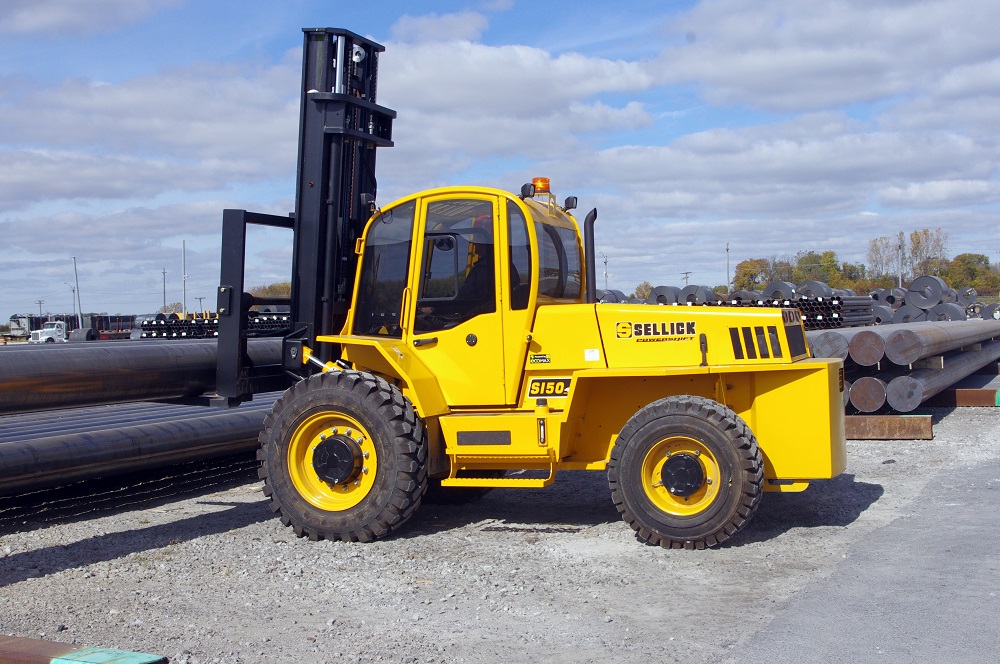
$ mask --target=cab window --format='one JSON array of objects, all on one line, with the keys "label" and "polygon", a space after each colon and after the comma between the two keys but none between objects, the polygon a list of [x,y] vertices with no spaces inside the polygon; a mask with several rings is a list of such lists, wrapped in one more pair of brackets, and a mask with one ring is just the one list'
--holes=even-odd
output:
[{"label": "cab window", "polygon": [[526,219],[517,205],[512,201],[508,201],[508,231],[512,289],[510,297],[512,310],[522,310],[527,308],[530,291],[531,277],[531,249],[528,235]]},{"label": "cab window", "polygon": [[352,332],[357,335],[401,338],[400,317],[404,290],[406,286],[415,208],[415,202],[409,202],[383,212],[372,221],[366,239],[363,256]]},{"label": "cab window", "polygon": [[493,227],[493,203],[480,199],[450,199],[428,203],[425,214],[423,255],[414,328],[414,332],[428,332],[450,328],[481,314],[497,311]]},{"label": "cab window", "polygon": [[538,238],[540,267],[538,290],[538,295],[560,299],[577,299],[581,297],[582,291],[580,250],[575,230],[535,220],[535,230]]}]

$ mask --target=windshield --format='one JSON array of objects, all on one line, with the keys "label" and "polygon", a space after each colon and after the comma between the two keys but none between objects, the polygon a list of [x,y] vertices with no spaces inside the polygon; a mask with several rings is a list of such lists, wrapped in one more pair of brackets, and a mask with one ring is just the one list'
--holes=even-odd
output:
[{"label": "windshield", "polygon": [[353,334],[397,337],[401,337],[400,320],[403,293],[406,285],[415,206],[415,202],[411,201],[385,211],[372,221],[367,234],[362,262],[353,330]]}]

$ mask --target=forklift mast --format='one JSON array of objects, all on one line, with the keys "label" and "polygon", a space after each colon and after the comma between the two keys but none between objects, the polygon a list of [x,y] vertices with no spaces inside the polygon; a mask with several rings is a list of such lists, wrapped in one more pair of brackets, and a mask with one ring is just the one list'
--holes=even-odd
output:
[{"label": "forklift mast", "polygon": [[[349,311],[356,268],[355,244],[373,210],[377,184],[375,176],[376,148],[393,146],[391,132],[395,111],[376,104],[378,57],[384,46],[341,28],[304,29],[303,61],[295,212],[288,217],[228,209],[223,214],[221,273],[217,305],[219,321],[216,392],[216,405],[231,406],[251,400],[255,389],[280,389],[316,370],[303,361],[303,345],[314,346],[316,336],[339,334]],[[246,232],[248,224],[292,229],[293,252],[290,299],[256,298],[244,292]],[[290,327],[284,331],[282,373],[253,365],[247,354],[249,308],[263,304],[288,304]],[[325,343],[323,348],[312,349],[320,364],[338,359],[340,350]]]}]

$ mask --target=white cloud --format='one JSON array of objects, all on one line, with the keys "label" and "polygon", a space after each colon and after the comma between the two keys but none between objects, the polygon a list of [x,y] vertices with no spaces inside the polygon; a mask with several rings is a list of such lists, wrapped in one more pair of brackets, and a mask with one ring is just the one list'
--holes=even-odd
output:
[{"label": "white cloud", "polygon": [[1000,23],[1000,5],[972,0],[946,0],[880,3],[852,0],[822,3],[805,3],[794,0],[708,0],[675,20],[672,33],[689,36],[664,52],[657,65],[663,80],[695,82],[708,98],[718,103],[745,103],[778,110],[806,110],[845,105],[925,90],[953,67],[965,65],[997,51],[994,26]]},{"label": "white cloud", "polygon": [[298,115],[298,72],[287,60],[263,69],[238,69],[234,66],[197,64],[115,84],[69,79],[52,88],[27,89],[10,85],[0,105],[0,209],[20,207],[35,200],[153,198],[166,192],[219,190],[245,183],[286,177],[294,170]]},{"label": "white cloud", "polygon": [[441,15],[431,14],[418,16],[402,15],[390,29],[390,33],[394,41],[412,43],[435,42],[471,41],[478,40],[489,24],[485,16],[477,12],[466,11]]},{"label": "white cloud", "polygon": [[5,0],[0,6],[0,33],[23,34],[88,34],[110,32],[135,23],[163,8],[180,4],[184,0],[102,0],[96,3],[79,0]]},{"label": "white cloud", "polygon": [[551,111],[553,107],[604,93],[634,92],[648,88],[654,79],[641,63],[589,57],[576,53],[555,56],[541,49],[515,45],[497,47],[466,42],[390,45],[380,61],[380,98],[381,102],[416,108],[423,111],[456,114],[481,114],[532,117],[541,112]]},{"label": "white cloud", "polygon": [[879,201],[886,205],[908,208],[936,208],[971,205],[984,205],[1000,201],[1000,182],[980,180],[940,180],[936,181],[910,183],[905,186],[888,187],[878,192]]}]

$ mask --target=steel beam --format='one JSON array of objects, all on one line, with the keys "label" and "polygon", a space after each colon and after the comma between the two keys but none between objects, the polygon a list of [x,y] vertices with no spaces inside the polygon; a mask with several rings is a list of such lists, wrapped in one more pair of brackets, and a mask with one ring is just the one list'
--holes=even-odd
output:
[{"label": "steel beam", "polygon": [[851,440],[933,440],[932,419],[930,415],[865,415],[863,416],[846,416],[845,421],[845,429],[846,437]]}]

